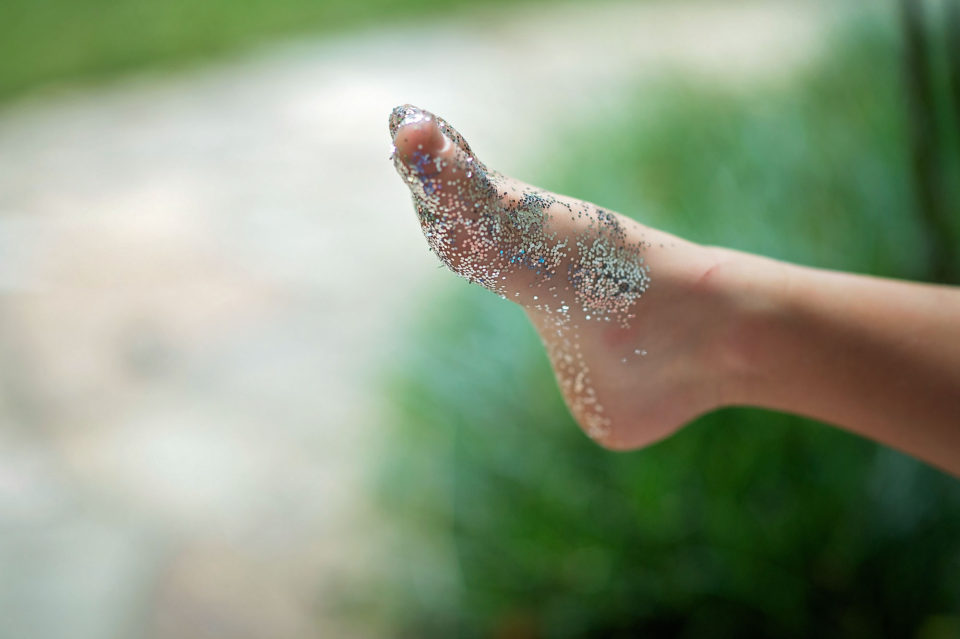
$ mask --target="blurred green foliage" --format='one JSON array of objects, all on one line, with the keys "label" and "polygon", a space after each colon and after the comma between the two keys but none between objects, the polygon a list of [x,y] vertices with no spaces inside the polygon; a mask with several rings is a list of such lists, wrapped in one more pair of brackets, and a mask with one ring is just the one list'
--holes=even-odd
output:
[{"label": "blurred green foliage", "polygon": [[284,36],[303,34],[327,34],[367,24],[379,24],[416,19],[425,15],[440,16],[462,11],[476,11],[479,6],[508,4],[506,0],[296,0],[3,0],[0,4],[0,101],[47,84],[65,81],[86,81],[136,69],[183,64],[229,52]]},{"label": "blurred green foliage", "polygon": [[[462,286],[431,301],[389,386],[397,415],[384,455],[382,494],[397,521],[392,618],[406,636],[519,637],[960,637],[960,483],[916,461],[841,431],[796,417],[750,409],[728,409],[710,415],[650,449],[629,453],[602,451],[581,434],[562,403],[542,348],[520,309],[476,288]],[[759,92],[672,85],[648,88],[620,113],[595,118],[588,129],[563,133],[552,156],[564,158],[541,181],[544,185],[625,212],[642,211],[642,219],[701,242],[730,246],[813,265],[920,279],[928,270],[924,233],[912,201],[896,31],[890,22],[864,24],[845,32],[824,58],[798,81]]]}]

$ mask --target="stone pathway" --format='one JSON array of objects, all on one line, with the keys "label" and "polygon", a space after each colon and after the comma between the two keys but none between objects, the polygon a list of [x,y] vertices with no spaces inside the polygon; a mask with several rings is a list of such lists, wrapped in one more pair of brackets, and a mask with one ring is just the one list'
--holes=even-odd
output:
[{"label": "stone pathway", "polygon": [[287,44],[181,75],[142,75],[105,87],[21,101],[0,114],[0,637],[292,637],[377,635],[375,628],[346,627],[331,609],[340,585],[353,574],[373,570],[376,515],[364,486],[379,420],[378,364],[391,359],[404,326],[430,290],[454,283],[427,252],[402,185],[388,163],[387,114],[395,104],[412,101],[450,118],[489,165],[524,178],[537,160],[537,146],[551,131],[614,105],[646,78],[677,72],[741,83],[794,68],[815,53],[827,19],[813,3],[684,3],[652,2],[516,10],[504,17],[368,31],[342,39]]}]

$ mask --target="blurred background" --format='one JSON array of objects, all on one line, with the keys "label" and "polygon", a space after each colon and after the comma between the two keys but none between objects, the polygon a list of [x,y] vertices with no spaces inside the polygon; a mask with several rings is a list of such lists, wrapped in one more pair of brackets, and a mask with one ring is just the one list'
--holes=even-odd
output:
[{"label": "blurred background", "polygon": [[335,637],[960,637],[960,483],[897,453],[811,421],[757,410],[720,410],[649,450],[613,455],[588,442],[566,413],[538,340],[520,310],[440,269],[424,245],[404,187],[391,170],[386,122],[391,107],[409,101],[449,118],[488,164],[523,180],[601,204],[689,238],[818,266],[928,281],[960,283],[960,2],[910,0],[871,2],[656,0],[629,2],[349,0],[5,0],[0,7],[0,638]]}]

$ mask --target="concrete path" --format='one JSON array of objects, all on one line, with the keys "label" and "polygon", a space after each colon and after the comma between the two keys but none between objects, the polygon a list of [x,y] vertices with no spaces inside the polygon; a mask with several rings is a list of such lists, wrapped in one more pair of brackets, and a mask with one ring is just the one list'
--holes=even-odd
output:
[{"label": "concrete path", "polygon": [[667,73],[697,74],[726,82],[749,82],[796,67],[816,52],[826,18],[809,3],[662,3],[519,10],[483,20],[369,31],[343,39],[286,44],[227,63],[175,76],[145,75],[104,87],[24,100],[0,113],[0,637],[257,637],[364,636],[377,630],[344,625],[333,610],[340,585],[374,569],[377,517],[364,486],[380,412],[376,375],[404,337],[399,329],[431,289],[455,284],[427,252],[402,185],[388,164],[387,114],[395,104],[412,101],[450,118],[490,165],[525,178],[538,161],[537,144],[559,126],[574,124],[596,108],[611,108],[646,78]]}]

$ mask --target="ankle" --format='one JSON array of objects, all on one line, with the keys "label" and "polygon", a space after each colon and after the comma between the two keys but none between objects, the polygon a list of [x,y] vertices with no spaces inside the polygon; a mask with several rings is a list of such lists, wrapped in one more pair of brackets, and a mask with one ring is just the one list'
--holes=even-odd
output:
[{"label": "ankle", "polygon": [[705,358],[707,368],[716,388],[717,406],[757,404],[763,385],[768,382],[769,362],[775,356],[777,328],[784,313],[784,293],[788,276],[787,265],[778,261],[727,249],[706,247],[714,255],[716,262],[701,278],[697,285],[699,292],[707,301],[710,321],[715,324]]}]

